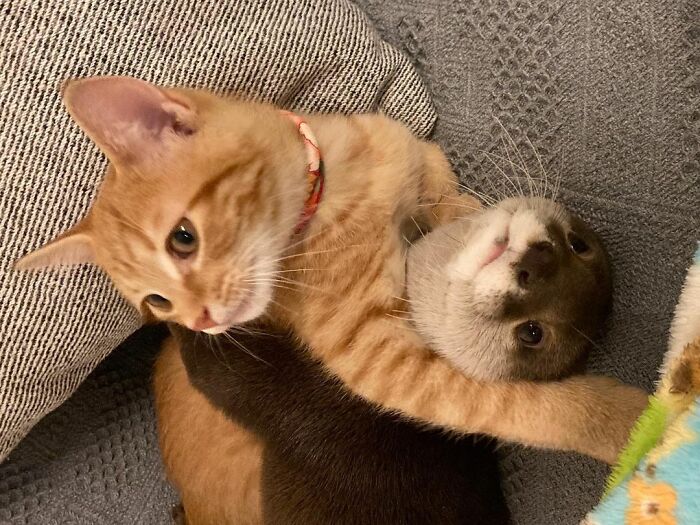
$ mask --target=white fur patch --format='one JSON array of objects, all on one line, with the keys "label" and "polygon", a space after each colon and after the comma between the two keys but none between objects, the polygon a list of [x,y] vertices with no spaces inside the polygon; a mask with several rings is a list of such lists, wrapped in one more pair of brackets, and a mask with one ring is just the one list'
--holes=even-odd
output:
[{"label": "white fur patch", "polygon": [[671,328],[669,347],[662,368],[662,374],[666,373],[670,365],[681,352],[685,346],[700,336],[700,258],[696,257],[696,262],[688,272],[683,290],[675,311],[674,319]]},{"label": "white fur patch", "polygon": [[534,210],[526,209],[515,212],[510,225],[509,245],[509,249],[521,254],[525,252],[530,245],[540,242],[548,240],[548,235],[545,224],[541,222]]},{"label": "white fur patch", "polygon": [[472,281],[480,271],[490,252],[495,243],[500,240],[505,241],[508,234],[508,229],[511,217],[508,212],[497,209],[490,212],[488,225],[475,234],[468,242],[468,246],[459,252],[458,256],[447,265],[447,270],[450,280],[457,281]]},{"label": "white fur patch", "polygon": [[[467,247],[446,267],[450,280],[473,282],[475,295],[482,297],[500,296],[509,292],[517,292],[519,288],[513,270],[513,265],[532,244],[550,240],[545,224],[538,216],[536,211],[529,209],[517,210],[513,215],[501,209],[494,209],[485,217],[488,224],[470,239]],[[492,262],[486,265],[495,246],[507,239],[508,245],[506,251]]]}]

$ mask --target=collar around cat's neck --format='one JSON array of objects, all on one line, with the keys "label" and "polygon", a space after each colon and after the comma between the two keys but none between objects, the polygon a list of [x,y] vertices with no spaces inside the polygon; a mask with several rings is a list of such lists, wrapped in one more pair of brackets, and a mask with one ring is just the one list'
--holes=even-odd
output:
[{"label": "collar around cat's neck", "polygon": [[306,152],[307,162],[307,174],[308,196],[305,202],[301,216],[294,232],[299,233],[303,231],[310,221],[317,209],[323,193],[324,187],[324,175],[323,162],[316,138],[309,126],[301,117],[293,113],[284,110],[283,113],[294,122],[300,135],[303,139]]}]

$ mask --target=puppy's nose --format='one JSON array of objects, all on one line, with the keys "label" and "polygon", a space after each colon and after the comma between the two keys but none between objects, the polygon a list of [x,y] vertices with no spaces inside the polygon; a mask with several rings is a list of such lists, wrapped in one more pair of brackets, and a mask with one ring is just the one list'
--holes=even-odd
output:
[{"label": "puppy's nose", "polygon": [[556,257],[554,251],[554,247],[551,242],[544,241],[533,244],[529,246],[516,266],[516,270],[518,282],[521,287],[526,288],[530,287],[537,283],[550,277],[556,272]]}]

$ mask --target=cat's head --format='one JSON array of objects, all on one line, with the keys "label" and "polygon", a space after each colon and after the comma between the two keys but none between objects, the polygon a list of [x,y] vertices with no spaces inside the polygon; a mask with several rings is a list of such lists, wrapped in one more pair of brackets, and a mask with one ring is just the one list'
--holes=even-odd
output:
[{"label": "cat's head", "polygon": [[17,268],[35,268],[91,262],[103,268],[123,295],[146,315],[214,333],[262,314],[272,295],[272,273],[277,269],[281,255],[289,243],[307,195],[306,162],[303,145],[293,122],[272,107],[219,97],[204,91],[165,89],[139,80],[121,77],[97,77],[68,82],[63,89],[63,100],[73,118],[109,159],[110,165],[98,195],[85,219],[47,245],[25,256],[17,264]]},{"label": "cat's head", "polygon": [[483,379],[551,379],[567,374],[579,363],[600,331],[610,307],[612,293],[611,272],[607,254],[597,235],[581,220],[553,201],[540,198],[511,198],[431,232],[409,251],[408,289],[414,321],[418,330],[436,351],[448,357],[470,375]]}]

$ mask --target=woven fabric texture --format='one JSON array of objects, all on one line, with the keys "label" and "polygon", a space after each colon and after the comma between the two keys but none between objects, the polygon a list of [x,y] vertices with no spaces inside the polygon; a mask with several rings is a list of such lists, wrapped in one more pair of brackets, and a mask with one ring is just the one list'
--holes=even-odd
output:
[{"label": "woven fabric texture", "polygon": [[177,0],[104,2],[97,0],[8,0],[0,11],[0,246],[0,461],[40,418],[64,401],[84,378],[120,342],[140,325],[137,315],[118,296],[102,273],[92,267],[37,273],[20,273],[10,270],[14,259],[46,242],[82,217],[95,193],[104,169],[104,159],[70,120],[60,101],[59,86],[65,78],[103,74],[131,75],[166,85],[204,87],[223,93],[241,93],[298,110],[355,113],[379,110],[406,123],[417,135],[429,133],[436,115],[424,86],[406,57],[380,39],[357,6],[343,0]]}]

